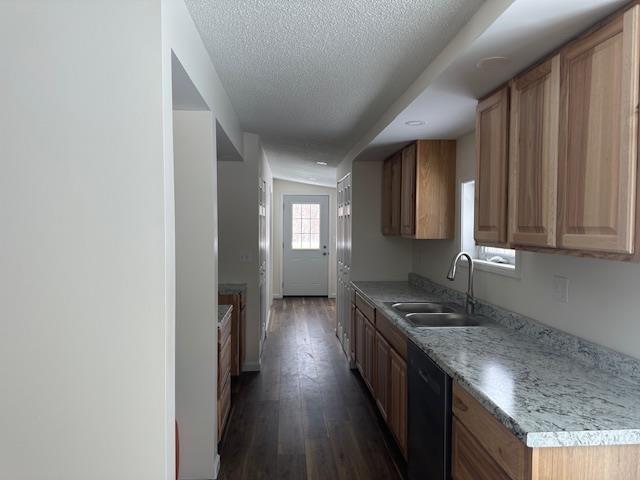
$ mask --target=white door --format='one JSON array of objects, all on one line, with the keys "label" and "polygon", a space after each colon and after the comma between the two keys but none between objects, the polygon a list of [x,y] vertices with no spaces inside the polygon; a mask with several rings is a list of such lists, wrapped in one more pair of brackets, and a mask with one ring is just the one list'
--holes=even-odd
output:
[{"label": "white door", "polygon": [[325,195],[284,195],[284,204],[283,235],[284,242],[283,251],[283,296],[328,296],[329,227],[329,197]]}]

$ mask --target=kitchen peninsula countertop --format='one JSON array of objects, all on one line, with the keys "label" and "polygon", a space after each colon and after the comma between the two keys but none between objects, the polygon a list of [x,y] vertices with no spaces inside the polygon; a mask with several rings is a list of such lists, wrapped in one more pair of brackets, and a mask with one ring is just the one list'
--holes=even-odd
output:
[{"label": "kitchen peninsula countertop", "polygon": [[218,286],[218,293],[224,295],[229,294],[242,293],[246,293],[247,287],[247,283],[220,283]]},{"label": "kitchen peninsula countertop", "polygon": [[451,300],[405,282],[377,282],[355,281],[352,285],[446,372],[461,385],[495,417],[529,447],[554,447],[640,444],[640,385],[620,376],[588,365],[560,350],[526,334],[496,322],[477,327],[427,328],[413,327],[386,302],[445,301]]}]

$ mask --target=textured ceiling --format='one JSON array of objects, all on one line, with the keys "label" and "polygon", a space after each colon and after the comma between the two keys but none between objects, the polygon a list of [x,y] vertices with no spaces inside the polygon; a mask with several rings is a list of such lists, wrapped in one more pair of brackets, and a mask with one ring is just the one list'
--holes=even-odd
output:
[{"label": "textured ceiling", "polygon": [[334,165],[362,132],[367,130],[400,94],[409,86],[483,3],[482,0],[185,0],[244,129],[259,134],[271,145],[317,145],[320,151],[332,151],[325,159]]},{"label": "textured ceiling", "polygon": [[[625,4],[626,0],[516,0],[480,35],[429,85],[387,125],[358,157],[358,161],[382,159],[414,138],[455,138],[474,129],[476,100],[502,84],[549,53]],[[509,60],[503,65],[482,69],[477,68],[478,61],[489,56],[504,56]],[[405,121],[417,118],[423,120],[425,125],[418,127],[406,126]]]}]

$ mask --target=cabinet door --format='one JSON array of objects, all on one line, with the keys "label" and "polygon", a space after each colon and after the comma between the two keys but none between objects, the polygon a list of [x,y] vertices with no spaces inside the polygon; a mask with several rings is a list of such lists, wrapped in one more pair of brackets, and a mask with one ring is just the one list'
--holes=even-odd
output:
[{"label": "cabinet door", "polygon": [[401,200],[402,178],[401,174],[402,166],[402,154],[399,152],[386,160],[383,165],[383,180],[382,203],[382,231],[383,235],[400,235],[401,231],[400,225],[401,221]]},{"label": "cabinet door", "polygon": [[[356,360],[356,337],[357,339],[356,332],[356,309],[354,305],[350,303],[350,319],[349,336],[350,354],[350,358],[354,363]],[[347,292],[350,293],[350,291]]]},{"label": "cabinet door", "polygon": [[558,188],[559,196],[558,243],[562,248],[621,253],[633,253],[635,221],[637,144],[637,119],[640,34],[638,23],[640,7],[636,5],[598,30],[572,43],[562,51],[560,143]]},{"label": "cabinet door", "polygon": [[375,335],[376,333],[375,328],[365,317],[364,324],[364,379],[370,391],[375,395],[373,387],[375,363]]},{"label": "cabinet door", "polygon": [[507,240],[507,183],[509,103],[508,88],[506,87],[478,103],[476,118],[476,173],[475,196],[475,238],[477,243],[492,245],[505,245]]},{"label": "cabinet door", "polygon": [[416,184],[416,160],[417,150],[415,142],[402,150],[401,179],[401,234],[405,236],[414,236],[415,232]]},{"label": "cabinet door", "polygon": [[407,457],[407,370],[406,363],[403,359],[394,349],[390,349],[389,354],[389,394],[388,423],[393,434],[405,458]]},{"label": "cabinet door", "polygon": [[375,376],[373,384],[375,392],[376,403],[384,419],[387,420],[389,405],[389,388],[390,352],[390,347],[388,343],[380,333],[376,331],[375,344],[375,363],[374,374]]},{"label": "cabinet door", "polygon": [[510,478],[480,445],[478,442],[464,426],[454,417],[452,428],[453,432],[452,439],[452,478],[456,480],[510,480]]},{"label": "cabinet door", "polygon": [[355,307],[355,315],[356,333],[355,337],[356,347],[356,365],[362,376],[365,377],[365,323],[366,321],[364,315]]},{"label": "cabinet door", "polygon": [[556,243],[557,180],[558,135],[559,131],[560,67],[560,56],[558,55],[514,80],[511,86],[511,112],[509,169],[510,173],[509,196],[509,239],[512,244],[553,247]]}]

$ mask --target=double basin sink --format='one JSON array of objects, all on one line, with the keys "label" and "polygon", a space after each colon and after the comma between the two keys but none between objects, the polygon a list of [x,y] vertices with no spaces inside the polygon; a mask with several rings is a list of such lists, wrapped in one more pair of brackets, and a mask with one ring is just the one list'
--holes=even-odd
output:
[{"label": "double basin sink", "polygon": [[397,302],[399,303],[388,303],[394,310],[402,315],[413,327],[433,328],[442,327],[465,327],[480,326],[487,323],[481,318],[467,314],[460,306],[452,303],[426,302]]}]

